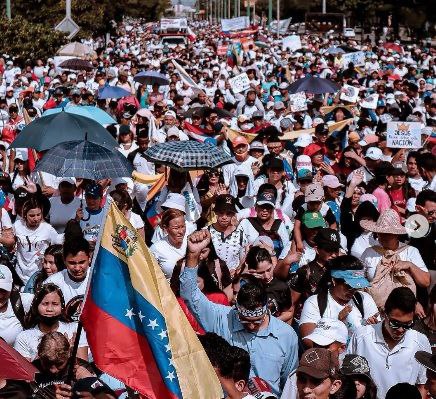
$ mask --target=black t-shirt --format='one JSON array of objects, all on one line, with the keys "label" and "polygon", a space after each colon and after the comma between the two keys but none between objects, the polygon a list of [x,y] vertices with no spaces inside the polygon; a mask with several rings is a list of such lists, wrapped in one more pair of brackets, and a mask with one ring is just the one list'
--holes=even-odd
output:
[{"label": "black t-shirt", "polygon": [[266,289],[268,301],[268,307],[272,315],[277,316],[285,310],[290,308],[292,304],[291,295],[290,289],[286,283],[274,277],[271,282],[267,284]]},{"label": "black t-shirt", "polygon": [[417,248],[425,264],[429,270],[436,270],[436,224],[432,222],[431,228],[429,232],[425,237],[417,238],[410,238],[410,245]]}]

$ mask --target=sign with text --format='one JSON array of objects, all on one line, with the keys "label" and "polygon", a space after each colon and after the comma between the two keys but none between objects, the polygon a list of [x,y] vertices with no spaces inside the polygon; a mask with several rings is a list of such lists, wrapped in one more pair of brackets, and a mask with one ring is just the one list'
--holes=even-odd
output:
[{"label": "sign with text", "polygon": [[269,24],[269,27],[270,31],[275,32],[279,31],[279,34],[286,34],[292,18],[287,18],[289,19],[279,20],[277,23],[277,20],[273,21]]},{"label": "sign with text", "polygon": [[394,122],[392,121],[387,123],[387,146],[391,148],[408,148],[415,149],[421,147],[421,123],[417,122]]},{"label": "sign with text", "polygon": [[161,19],[160,22],[160,26],[161,30],[174,29],[185,29],[188,27],[187,20],[186,18],[181,18],[171,19],[167,18],[165,19]]},{"label": "sign with text", "polygon": [[238,93],[242,92],[246,90],[250,87],[250,82],[248,77],[246,73],[245,72],[230,79],[229,78],[229,82],[232,88],[234,93]]},{"label": "sign with text", "polygon": [[358,52],[347,53],[342,55],[343,63],[343,68],[345,69],[347,68],[349,63],[351,62],[356,66],[364,66],[365,64],[365,52],[361,51],[356,51]]},{"label": "sign with text", "polygon": [[283,38],[282,46],[282,50],[285,51],[295,51],[302,48],[302,46],[300,36],[296,35],[293,35]]},{"label": "sign with text", "polygon": [[249,25],[249,20],[247,16],[242,16],[244,17],[240,17],[228,19],[222,19],[221,22],[221,27],[223,32],[226,32],[239,30],[247,28]]},{"label": "sign with text", "polygon": [[359,94],[359,89],[353,86],[346,84],[345,83],[341,91],[340,99],[351,103],[355,103],[357,101]]}]

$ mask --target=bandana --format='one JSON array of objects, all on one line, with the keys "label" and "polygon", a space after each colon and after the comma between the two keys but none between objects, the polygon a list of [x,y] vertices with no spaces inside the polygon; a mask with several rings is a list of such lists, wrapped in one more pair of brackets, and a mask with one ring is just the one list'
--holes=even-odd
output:
[{"label": "bandana", "polygon": [[267,311],[267,306],[265,305],[261,307],[251,310],[247,309],[240,305],[236,304],[236,307],[239,314],[244,317],[250,318],[254,318],[263,316]]}]

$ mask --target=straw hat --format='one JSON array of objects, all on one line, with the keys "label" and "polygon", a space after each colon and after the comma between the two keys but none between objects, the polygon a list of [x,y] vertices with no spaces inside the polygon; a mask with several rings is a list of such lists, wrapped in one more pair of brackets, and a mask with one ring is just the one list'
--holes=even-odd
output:
[{"label": "straw hat", "polygon": [[376,233],[394,234],[401,235],[406,234],[406,228],[401,225],[400,218],[398,213],[392,209],[387,209],[381,213],[376,223],[368,220],[363,220],[359,223],[363,229]]}]

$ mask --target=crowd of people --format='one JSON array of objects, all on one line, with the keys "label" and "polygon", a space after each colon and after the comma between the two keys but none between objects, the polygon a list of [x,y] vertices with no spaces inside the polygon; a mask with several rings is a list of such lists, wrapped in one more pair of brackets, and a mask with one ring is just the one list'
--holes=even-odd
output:
[{"label": "crowd of people", "polygon": [[[282,47],[282,38],[259,27],[255,37],[236,54],[232,49],[233,39],[205,21],[191,24],[196,37],[184,46],[161,45],[153,26],[133,20],[118,26],[118,35],[108,42],[93,41],[92,71],[71,71],[60,68],[53,59],[19,61],[0,55],[0,187],[1,223],[0,246],[0,337],[40,370],[33,384],[0,378],[0,398],[55,397],[105,398],[135,397],[135,392],[94,366],[84,331],[81,335],[72,379],[68,379],[70,350],[73,344],[106,199],[110,196],[151,250],[216,371],[226,398],[339,399],[436,398],[436,223],[436,81],[435,48],[429,43],[389,46],[382,40],[357,42],[341,38],[301,35],[301,48],[294,51]],[[137,173],[149,176],[165,174],[166,184],[152,196],[153,187],[130,177],[95,181],[32,171],[37,157],[29,148],[8,148],[23,128],[50,109],[86,106],[99,107],[118,122],[105,127]],[[145,159],[144,151],[160,142],[195,140],[222,148],[234,161],[216,169],[191,172],[172,169]],[[419,147],[394,148],[387,145],[388,123],[397,121],[420,125],[421,139]],[[296,80],[311,76],[327,79],[340,85],[336,92],[316,94],[307,91],[297,110],[290,87]],[[365,53],[364,65],[345,64],[343,54],[327,50],[340,46]],[[133,78],[141,71],[155,71],[167,76],[168,84],[141,84]],[[106,85],[123,88],[132,95],[118,99],[99,99],[98,90]],[[246,72],[250,87],[236,93],[229,79]],[[354,103],[344,100],[349,85],[360,93]],[[218,55],[224,45],[228,51]]]}]

